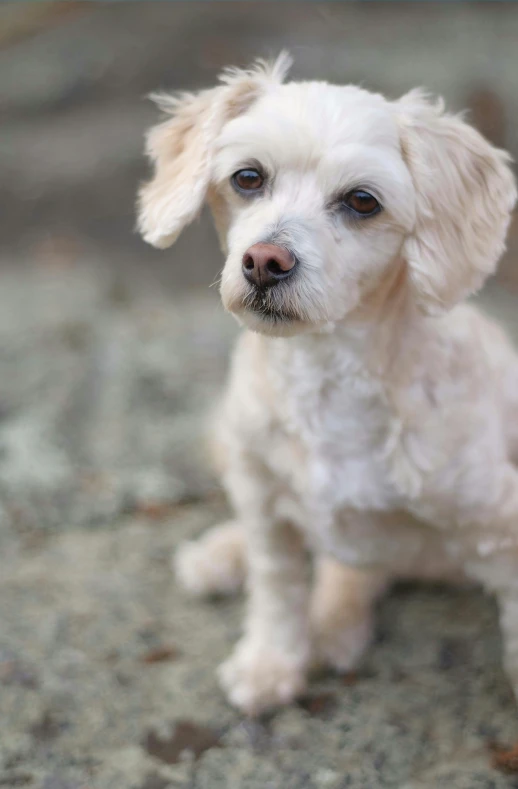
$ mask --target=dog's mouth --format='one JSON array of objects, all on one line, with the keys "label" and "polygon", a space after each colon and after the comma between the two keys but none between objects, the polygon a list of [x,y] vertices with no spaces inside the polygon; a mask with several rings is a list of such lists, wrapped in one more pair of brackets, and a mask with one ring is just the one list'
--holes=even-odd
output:
[{"label": "dog's mouth", "polygon": [[286,323],[290,323],[300,321],[300,317],[291,310],[276,303],[269,292],[257,289],[249,293],[243,300],[243,306],[245,310],[266,321],[273,324]]}]

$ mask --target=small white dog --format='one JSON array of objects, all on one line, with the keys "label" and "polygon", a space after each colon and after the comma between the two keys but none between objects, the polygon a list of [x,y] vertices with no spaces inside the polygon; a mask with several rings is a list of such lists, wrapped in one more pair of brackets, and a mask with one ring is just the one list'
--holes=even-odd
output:
[{"label": "small white dog", "polygon": [[[495,272],[517,193],[507,157],[462,120],[416,90],[393,102],[359,88],[316,82],[281,84],[290,60],[284,54],[271,66],[261,62],[250,70],[227,70],[217,88],[191,95],[155,97],[169,118],[149,133],[148,152],[155,165],[155,176],[141,191],[139,228],[147,242],[167,248],[208,199],[227,258],[220,283],[223,304],[245,327],[234,356],[229,385],[216,420],[216,448],[223,481],[236,513],[236,520],[216,528],[198,542],[181,546],[176,563],[180,581],[196,594],[237,589],[247,572],[250,597],[244,635],[220,675],[230,701],[251,715],[291,700],[303,691],[309,666],[316,658],[342,671],[352,668],[372,636],[372,604],[391,579],[401,577],[474,578],[498,595],[507,671],[518,692],[518,472],[511,459],[518,456],[518,360],[502,331],[471,306],[456,306]],[[309,594],[308,548],[316,557],[313,596]]]}]

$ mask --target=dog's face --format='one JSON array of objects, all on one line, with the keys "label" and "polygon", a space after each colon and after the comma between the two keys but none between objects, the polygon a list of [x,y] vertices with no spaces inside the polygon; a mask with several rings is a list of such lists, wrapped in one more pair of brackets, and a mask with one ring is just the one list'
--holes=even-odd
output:
[{"label": "dog's face", "polygon": [[281,84],[282,61],[269,70],[265,67],[227,75],[224,86],[176,101],[161,97],[162,106],[175,117],[150,132],[149,153],[156,162],[156,176],[141,192],[140,226],[145,238],[159,247],[172,243],[184,225],[192,219],[208,196],[227,258],[220,283],[224,305],[252,330],[280,336],[331,327],[367,301],[395,270],[405,273],[399,280],[409,287],[419,305],[428,311],[448,307],[480,286],[495,265],[502,249],[516,190],[503,153],[491,147],[480,135],[456,117],[448,116],[416,92],[396,102],[351,86],[341,87],[320,83]]},{"label": "dog's face", "polygon": [[221,281],[221,294],[225,306],[250,328],[271,333],[287,333],[328,325],[344,318],[361,301],[398,254],[406,234],[412,229],[415,219],[414,187],[401,153],[398,126],[384,99],[353,87],[339,87],[318,83],[301,84],[277,85],[255,103],[248,111],[227,123],[216,141],[212,176],[217,200],[223,201],[226,218],[226,245],[228,253]]}]

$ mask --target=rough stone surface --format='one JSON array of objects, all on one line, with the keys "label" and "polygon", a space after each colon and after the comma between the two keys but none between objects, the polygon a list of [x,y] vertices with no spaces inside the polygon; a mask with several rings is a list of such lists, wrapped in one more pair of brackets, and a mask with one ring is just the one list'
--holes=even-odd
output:
[{"label": "rough stone surface", "polygon": [[[492,769],[490,744],[512,745],[518,738],[518,718],[509,685],[503,675],[495,606],[477,590],[450,590],[440,587],[399,587],[381,606],[377,639],[357,675],[344,678],[316,676],[305,700],[260,722],[245,720],[227,706],[217,686],[214,670],[238,636],[243,601],[200,602],[188,599],[176,589],[169,558],[178,540],[198,534],[227,513],[204,463],[201,436],[205,417],[221,385],[234,326],[212,295],[175,299],[153,289],[118,292],[109,277],[100,277],[91,266],[45,267],[0,275],[0,483],[2,492],[0,606],[0,786],[75,789],[255,788],[324,789],[395,787],[399,789],[431,789],[438,786],[496,789],[513,786],[513,779]],[[511,314],[512,299],[494,287],[485,300],[499,315]]]}]

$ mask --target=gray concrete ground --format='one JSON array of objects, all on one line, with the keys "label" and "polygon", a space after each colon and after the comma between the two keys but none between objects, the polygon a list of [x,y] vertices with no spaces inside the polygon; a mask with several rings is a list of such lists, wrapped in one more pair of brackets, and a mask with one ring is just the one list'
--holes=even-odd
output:
[{"label": "gray concrete ground", "polygon": [[[493,769],[492,744],[512,746],[518,739],[518,712],[503,672],[495,606],[478,591],[426,586],[399,587],[381,604],[377,639],[356,676],[316,676],[303,702],[261,721],[247,721],[227,706],[216,684],[214,669],[238,638],[243,601],[189,601],[175,586],[169,559],[177,541],[197,534],[227,514],[226,505],[206,464],[202,440],[205,418],[220,390],[236,326],[221,310],[215,290],[207,289],[222,263],[206,216],[168,253],[148,251],[132,233],[134,189],[146,170],[140,155],[142,131],[155,115],[140,97],[155,86],[189,87],[210,83],[219,67],[288,47],[295,53],[295,75],[358,81],[396,95],[419,83],[446,94],[456,107],[469,105],[479,127],[517,154],[518,104],[513,86],[518,12],[511,4],[444,5],[237,3],[73,4],[71,12],[20,16],[17,8],[0,9],[0,499],[0,787],[47,789],[377,789],[502,789],[518,785],[518,777]],[[516,331],[516,229],[501,276],[485,295],[486,306]]]},{"label": "gray concrete ground", "polygon": [[[169,555],[180,539],[197,534],[226,514],[225,505],[203,463],[203,420],[219,390],[234,326],[221,310],[215,294],[178,301],[154,289],[123,289],[109,276],[101,277],[94,268],[78,265],[65,269],[44,267],[0,275],[0,465],[2,570],[0,581],[0,786],[34,786],[43,789],[164,789],[168,787],[255,789],[326,789],[391,787],[421,789],[443,786],[473,789],[518,785],[491,767],[490,743],[511,744],[518,738],[518,714],[500,666],[500,645],[494,604],[476,591],[413,586],[398,589],[382,604],[376,642],[357,675],[345,678],[317,676],[304,702],[259,722],[249,722],[225,705],[213,672],[239,634],[242,600],[198,602],[185,598],[174,585]],[[498,291],[489,295],[489,306],[501,314],[514,304]]]}]

